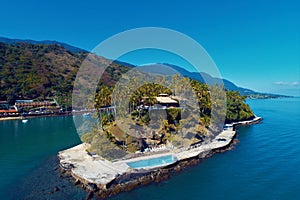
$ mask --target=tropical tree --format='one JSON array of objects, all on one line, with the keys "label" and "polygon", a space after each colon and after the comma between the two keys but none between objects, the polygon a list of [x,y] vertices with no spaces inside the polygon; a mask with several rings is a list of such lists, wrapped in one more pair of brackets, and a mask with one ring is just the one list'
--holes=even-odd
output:
[{"label": "tropical tree", "polygon": [[111,105],[111,97],[112,91],[108,86],[104,85],[100,86],[99,90],[96,94],[95,99],[95,108],[100,109],[102,107],[106,107]]}]

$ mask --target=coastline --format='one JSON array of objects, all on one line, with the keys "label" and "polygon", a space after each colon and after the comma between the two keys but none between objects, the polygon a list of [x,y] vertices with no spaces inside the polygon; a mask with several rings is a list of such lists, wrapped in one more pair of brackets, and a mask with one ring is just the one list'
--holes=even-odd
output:
[{"label": "coastline", "polygon": [[[237,142],[236,137],[236,127],[242,125],[247,125],[259,123],[262,119],[261,117],[255,117],[255,118],[251,120],[236,122],[229,124],[232,128],[223,131],[211,142],[200,146],[196,148],[185,149],[175,153],[177,158],[176,162],[161,166],[150,168],[146,168],[136,169],[130,168],[127,164],[130,160],[112,162],[99,158],[88,155],[85,150],[88,148],[88,144],[81,144],[69,149],[59,152],[58,156],[60,165],[61,174],[67,174],[73,177],[74,183],[89,192],[87,199],[95,195],[101,198],[107,198],[124,191],[129,191],[137,187],[149,184],[155,182],[159,182],[169,178],[173,174],[181,171],[200,162],[201,160],[209,157],[216,153],[224,152],[233,148]],[[144,156],[140,159],[146,159],[152,156],[159,157],[152,154],[151,156]],[[158,155],[162,156],[163,154]]]},{"label": "coastline", "polygon": [[[75,112],[76,113],[72,112],[61,112],[63,113],[58,113],[42,114],[38,114],[26,115],[25,118],[27,119],[34,118],[49,117],[64,116],[68,116],[76,114],[81,114],[83,113]],[[0,116],[0,121],[13,120],[18,120],[22,119],[22,116],[18,115],[17,116],[1,117]]]},{"label": "coastline", "polygon": [[15,117],[0,117],[0,121],[13,120],[17,120],[21,119],[21,116],[17,116]]}]

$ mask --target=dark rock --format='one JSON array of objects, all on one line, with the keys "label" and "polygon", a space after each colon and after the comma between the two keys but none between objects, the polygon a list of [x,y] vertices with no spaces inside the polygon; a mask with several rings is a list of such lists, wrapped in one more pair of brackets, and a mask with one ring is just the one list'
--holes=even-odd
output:
[{"label": "dark rock", "polygon": [[56,185],[53,190],[53,192],[56,192],[60,190]]},{"label": "dark rock", "polygon": [[151,177],[148,176],[148,177],[143,178],[141,181],[141,185],[147,185],[151,183],[152,182]]},{"label": "dark rock", "polygon": [[90,191],[94,191],[98,188],[97,187],[96,185],[92,183],[88,183],[86,186],[86,189]]},{"label": "dark rock", "polygon": [[125,187],[125,191],[130,191],[137,187],[139,184],[140,183],[136,180],[134,181],[130,181],[126,188]]},{"label": "dark rock", "polygon": [[78,179],[76,179],[74,183],[74,185],[76,185],[80,184],[80,180]]},{"label": "dark rock", "polygon": [[180,165],[176,165],[178,166],[175,166],[174,170],[177,172],[180,172],[181,170],[181,169]]},{"label": "dark rock", "polygon": [[89,200],[93,198],[92,197],[94,196],[94,194],[91,190],[87,195],[85,199],[85,200]]}]

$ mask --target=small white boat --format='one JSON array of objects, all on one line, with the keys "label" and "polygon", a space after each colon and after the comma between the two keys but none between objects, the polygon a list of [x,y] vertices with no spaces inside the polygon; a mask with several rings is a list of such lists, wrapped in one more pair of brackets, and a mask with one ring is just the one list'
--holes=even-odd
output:
[{"label": "small white boat", "polygon": [[22,119],[22,123],[27,123],[28,121],[28,119]]},{"label": "small white boat", "polygon": [[88,113],[84,113],[83,116],[84,117],[92,116],[91,115],[91,113],[89,111]]}]

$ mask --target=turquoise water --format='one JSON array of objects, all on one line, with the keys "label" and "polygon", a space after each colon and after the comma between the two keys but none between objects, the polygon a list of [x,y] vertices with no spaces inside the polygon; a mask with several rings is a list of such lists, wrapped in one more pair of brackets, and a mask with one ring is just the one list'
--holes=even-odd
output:
[{"label": "turquoise water", "polygon": [[129,162],[126,164],[132,168],[143,168],[159,166],[164,165],[170,163],[174,163],[176,161],[172,155],[169,155],[165,156],[159,157],[143,160],[141,160],[133,162]]},{"label": "turquoise water", "polygon": [[[138,199],[148,200],[190,199],[188,200],[212,199],[299,199],[300,183],[300,99],[272,99],[268,100],[250,100],[249,103],[256,114],[264,118],[263,123],[245,127],[240,127],[238,131],[238,137],[239,142],[233,150],[221,154],[217,154],[210,158],[203,161],[199,164],[184,171],[161,183],[139,188],[127,193],[121,194],[111,199],[127,200]],[[79,142],[71,117],[55,117],[49,118],[30,119],[27,124],[23,124],[19,121],[10,121],[0,122],[0,199],[5,199],[8,190],[25,177],[27,183],[32,182],[32,187],[27,187],[22,195],[26,198],[26,190],[40,190],[35,185],[49,182],[49,179],[40,177],[40,174],[47,174],[43,167],[36,173],[37,168],[49,164],[48,158],[55,155],[60,150],[71,146]],[[84,194],[72,193],[61,188],[61,194],[68,194],[76,199],[84,199]],[[55,199],[44,193],[36,199]],[[26,179],[29,174],[36,179],[35,183],[32,178]],[[68,199],[63,197],[59,199]]]},{"label": "turquoise water", "polygon": [[37,168],[42,164],[51,156],[56,154],[60,150],[73,146],[79,143],[79,137],[77,136],[72,117],[69,116],[65,117],[48,117],[29,119],[26,124],[22,123],[21,120],[16,120],[0,121],[0,199],[6,196],[9,189],[15,186],[16,181],[17,182]]}]

